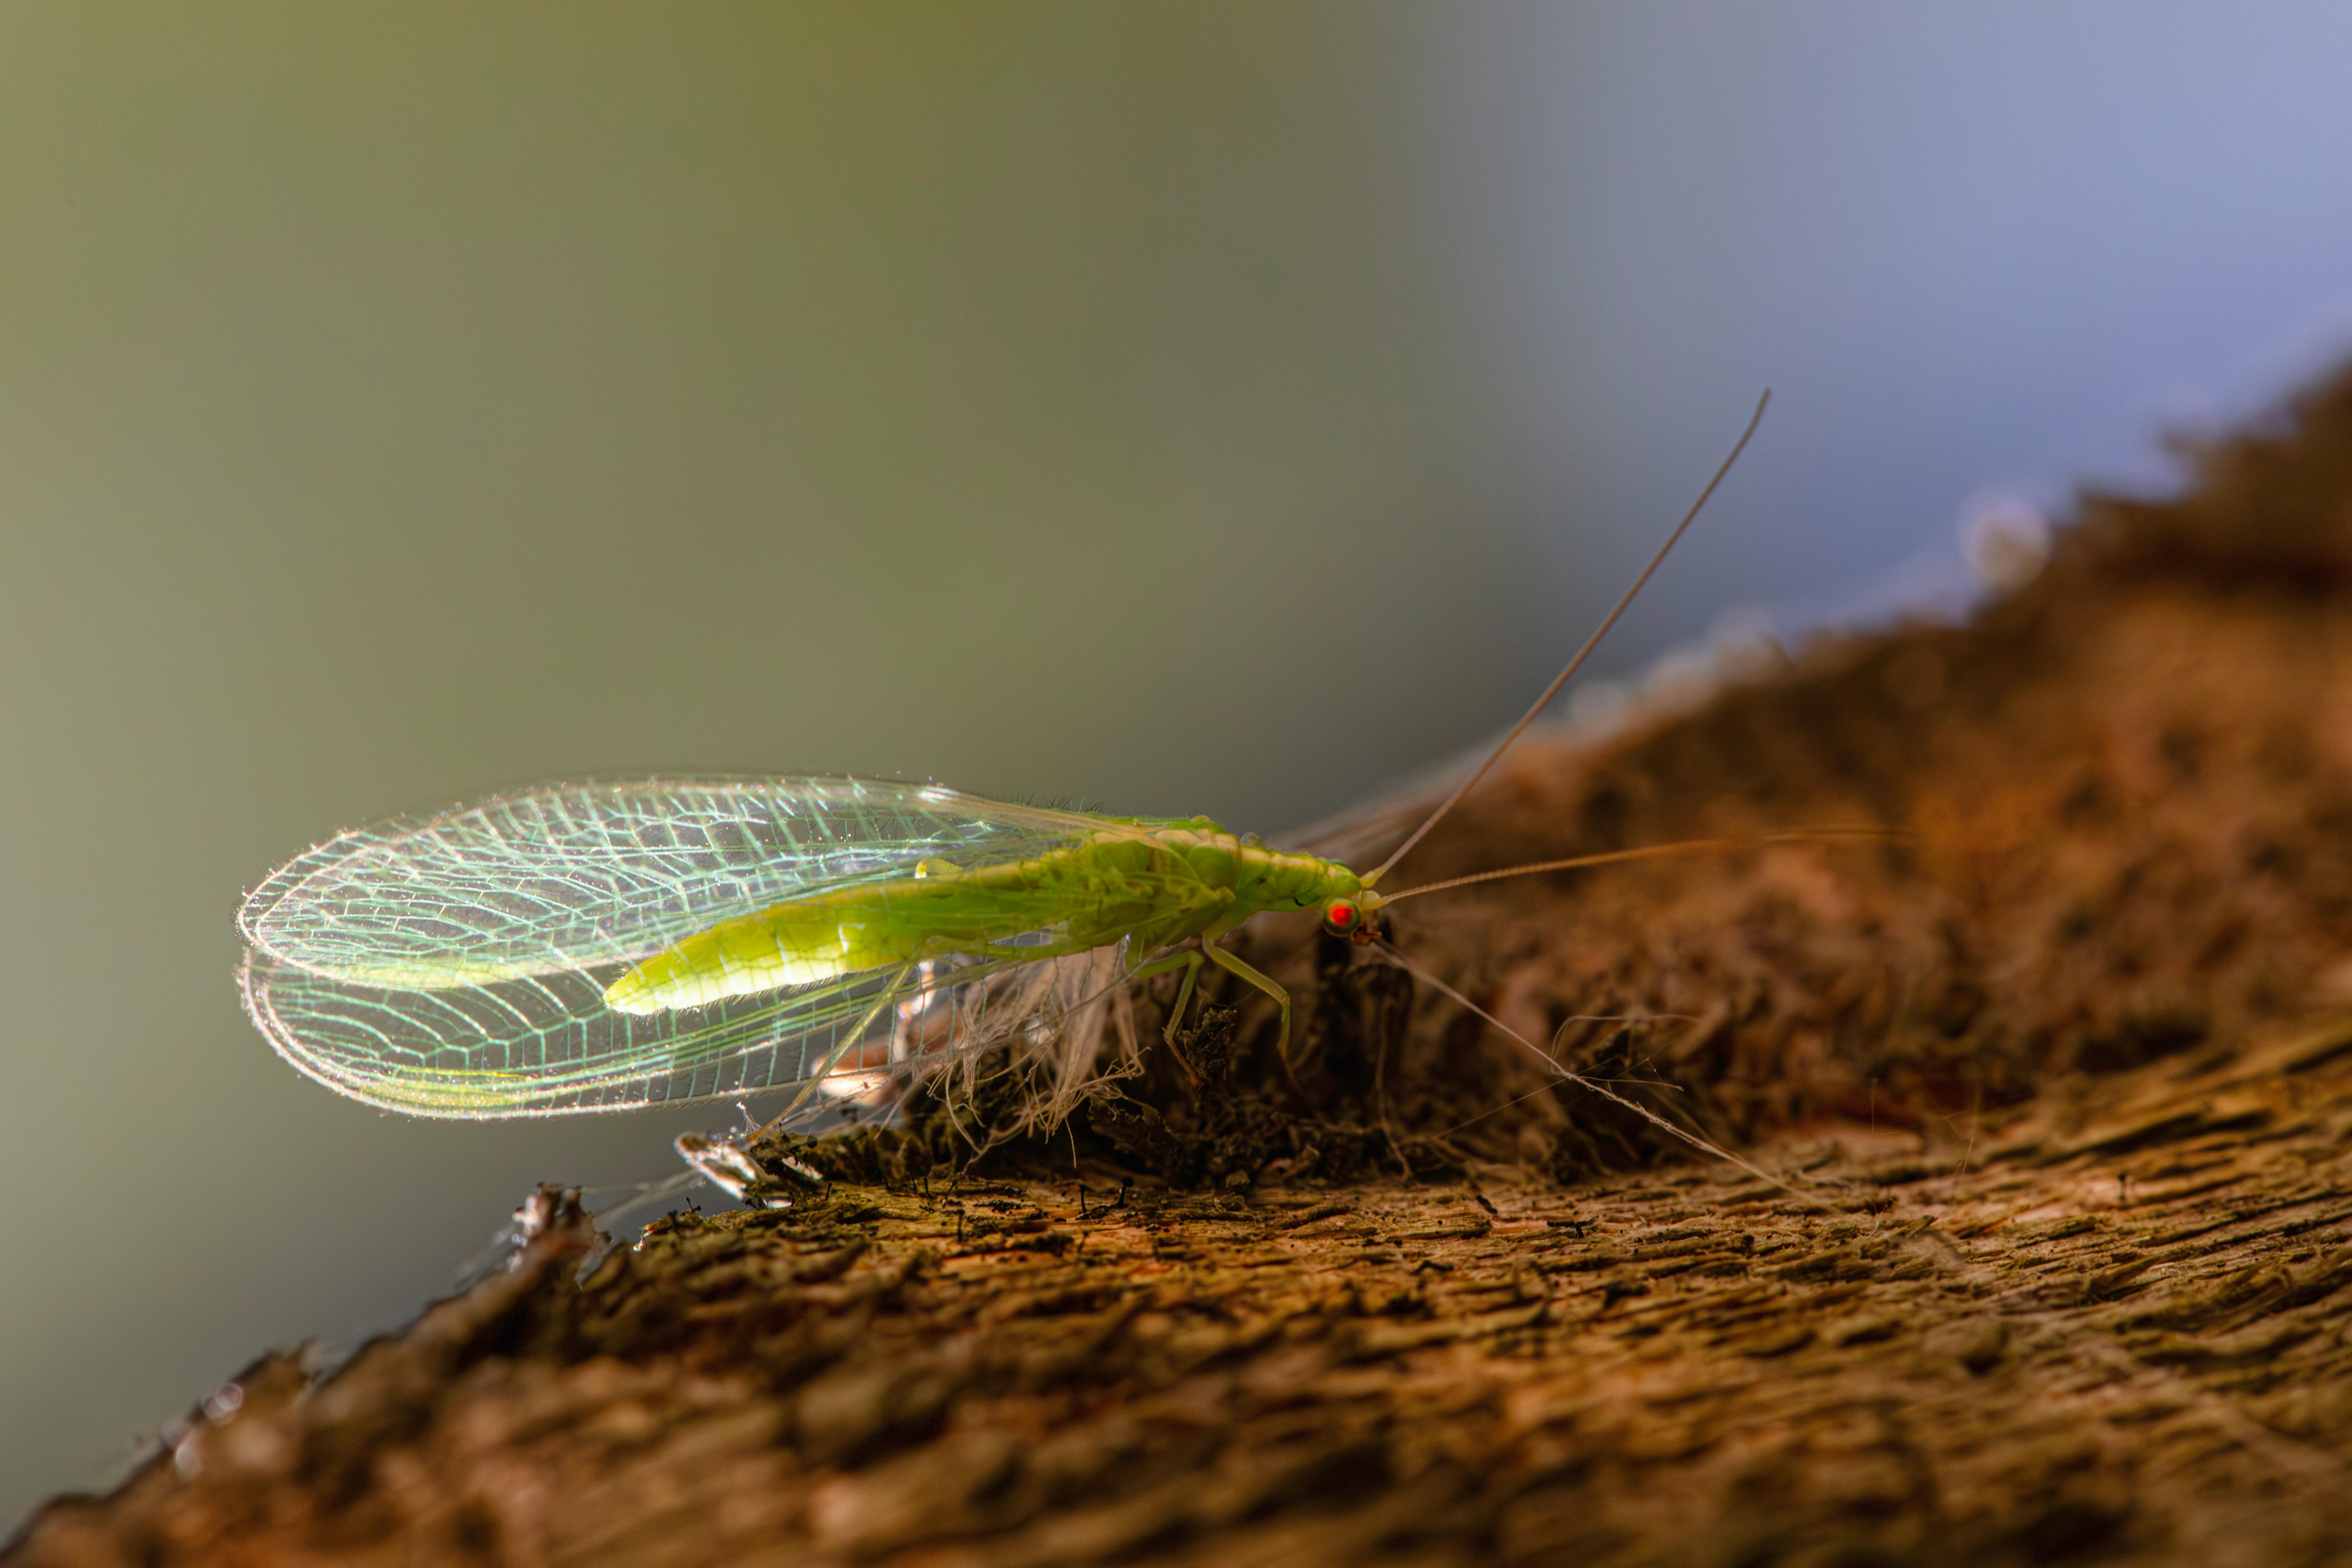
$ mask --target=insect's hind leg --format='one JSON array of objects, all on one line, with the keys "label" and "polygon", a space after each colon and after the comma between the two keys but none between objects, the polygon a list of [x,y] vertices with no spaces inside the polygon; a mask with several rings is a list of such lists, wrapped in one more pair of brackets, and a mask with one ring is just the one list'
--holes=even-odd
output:
[{"label": "insect's hind leg", "polygon": [[1292,1018],[1292,1000],[1289,992],[1278,983],[1217,945],[1213,940],[1202,938],[1202,950],[1208,959],[1275,999],[1280,1006],[1280,1021],[1277,1037],[1277,1061],[1286,1089],[1295,1102],[1303,1107],[1307,1100],[1294,1075],[1286,1054]]},{"label": "insect's hind leg", "polygon": [[742,1137],[739,1146],[748,1148],[753,1142],[775,1130],[803,1108],[817,1091],[820,1081],[835,1068],[850,1049],[863,1043],[866,1031],[875,1023],[885,1007],[891,1005],[895,992],[918,967],[911,961],[898,969],[852,1029],[838,1037],[835,1044],[824,1055],[814,1071],[809,1074],[793,1100],[767,1121]]}]

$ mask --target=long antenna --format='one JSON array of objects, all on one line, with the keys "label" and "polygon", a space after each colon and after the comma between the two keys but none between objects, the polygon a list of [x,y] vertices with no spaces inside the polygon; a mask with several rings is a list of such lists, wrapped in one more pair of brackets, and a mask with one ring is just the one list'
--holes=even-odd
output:
[{"label": "long antenna", "polygon": [[1705,1153],[1726,1162],[1796,1197],[1810,1201],[1809,1196],[1787,1182],[1593,1079],[1578,1074],[1442,978],[1414,963],[1387,943],[1375,942],[1372,945],[1393,964],[1423,981],[1529,1051],[1564,1081],[1573,1083],[1629,1110],[1667,1134]]},{"label": "long antenna", "polygon": [[1624,613],[1708,501],[1743,452],[1761,421],[1772,393],[1765,389],[1741,437],[1684,518],[1622,597],[1529,710],[1479,765],[1383,863],[1360,879],[1367,889],[1391,869],[1485,777],[1503,753],[1531,724],[1575,673]]},{"label": "long antenna", "polygon": [[1601,852],[1467,875],[1376,896],[1379,908],[1409,897],[1519,876],[1643,860],[1687,853],[1763,848],[1785,843],[1909,842],[1917,837],[1905,830],[1857,826],[1779,831],[1756,835],[1695,839],[1614,851]]}]

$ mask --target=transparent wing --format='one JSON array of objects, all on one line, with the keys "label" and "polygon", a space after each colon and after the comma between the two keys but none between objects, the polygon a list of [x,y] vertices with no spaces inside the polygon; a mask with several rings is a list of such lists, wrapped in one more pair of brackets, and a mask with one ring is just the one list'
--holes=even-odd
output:
[{"label": "transparent wing", "polygon": [[543,785],[342,834],[277,870],[246,901],[239,922],[248,944],[271,960],[366,986],[431,991],[635,963],[719,921],[824,889],[908,876],[919,860],[939,857],[967,868],[1029,858],[1117,825],[1115,820],[982,800],[934,785],[820,777],[757,779],[645,779]]},{"label": "transparent wing", "polygon": [[[1121,826],[1117,820],[982,800],[936,786],[806,776],[772,779],[655,779],[545,785],[339,836],[274,873],[247,901],[239,921],[250,944],[239,977],[247,1013],[276,1048],[300,1070],[344,1094],[387,1109],[440,1117],[492,1117],[609,1109],[738,1093],[803,1080],[888,1037],[898,1018],[945,979],[918,966],[883,968],[693,1008],[629,1016],[606,1005],[604,992],[630,965],[719,921],[829,889],[906,877],[924,858],[941,858],[967,868],[1022,859]],[[952,970],[955,984],[982,979],[1024,962],[1013,955]]]},{"label": "transparent wing", "polygon": [[444,1118],[487,1118],[609,1110],[744,1093],[803,1081],[889,1043],[901,1016],[927,1005],[931,993],[1018,967],[1020,959],[999,960],[928,976],[916,965],[868,971],[820,984],[651,1015],[628,1015],[606,1006],[602,993],[619,968],[573,970],[435,990],[368,987],[278,961],[255,948],[239,973],[247,1012],[280,1053],[299,1070],[343,1094],[388,1110]]}]

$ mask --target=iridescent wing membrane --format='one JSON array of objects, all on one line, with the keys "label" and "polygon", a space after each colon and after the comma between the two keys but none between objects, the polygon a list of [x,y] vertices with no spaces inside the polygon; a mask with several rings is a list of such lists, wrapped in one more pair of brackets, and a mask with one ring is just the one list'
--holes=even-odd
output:
[{"label": "iridescent wing membrane", "polygon": [[893,967],[696,1007],[631,1016],[606,1005],[605,988],[633,964],[719,922],[828,889],[911,877],[919,861],[939,857],[967,869],[1033,858],[1121,827],[1117,820],[978,799],[937,786],[824,777],[647,779],[544,785],[341,835],[276,871],[246,901],[239,922],[249,946],[239,976],[247,1012],[283,1057],[335,1090],[387,1109],[440,1117],[493,1117],[612,1109],[737,1093],[804,1079],[894,1016],[893,1004],[920,989],[922,977]]}]

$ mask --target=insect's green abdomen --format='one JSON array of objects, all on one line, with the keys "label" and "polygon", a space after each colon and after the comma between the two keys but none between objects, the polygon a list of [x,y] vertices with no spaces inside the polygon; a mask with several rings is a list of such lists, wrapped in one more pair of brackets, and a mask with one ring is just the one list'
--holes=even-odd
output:
[{"label": "insect's green abdomen", "polygon": [[824,900],[780,906],[719,924],[641,963],[605,990],[605,1002],[618,1011],[640,1015],[702,1005],[730,997],[817,983],[846,973],[903,961],[907,955],[887,919],[844,910]]}]

